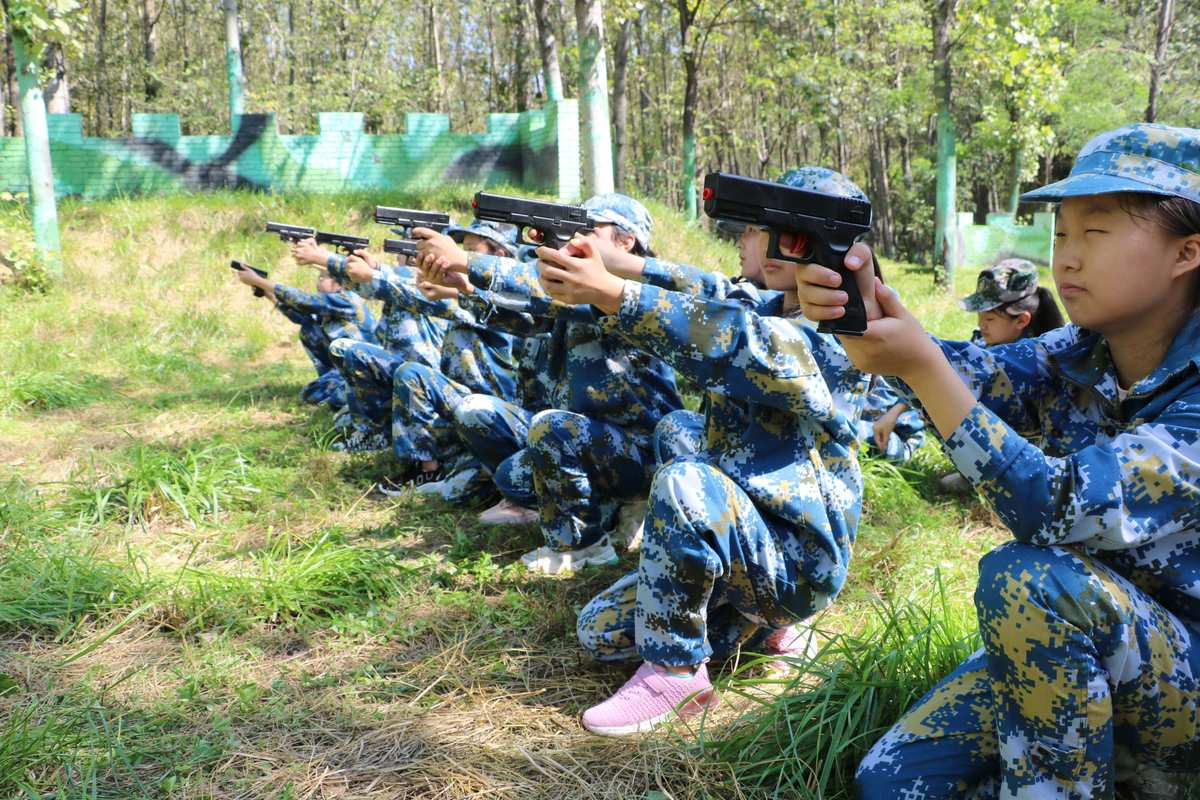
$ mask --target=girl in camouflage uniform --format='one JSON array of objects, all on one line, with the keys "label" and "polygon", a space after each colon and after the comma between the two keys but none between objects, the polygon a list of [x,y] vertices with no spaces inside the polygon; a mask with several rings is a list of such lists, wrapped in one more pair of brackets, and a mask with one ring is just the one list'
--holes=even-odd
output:
[{"label": "girl in camouflage uniform", "polygon": [[[898,387],[923,408],[956,466],[991,501],[1015,538],[982,558],[975,602],[984,646],[924,697],[871,749],[857,773],[862,794],[870,798],[1112,798],[1117,782],[1133,764],[1193,771],[1200,746],[1200,400],[1200,131],[1139,123],[1100,135],[1084,146],[1068,178],[1023,196],[1026,201],[1059,202],[1053,275],[1073,324],[1036,338],[988,349],[930,338],[889,289],[861,280],[872,320],[863,339],[843,342],[856,365],[899,375]],[[816,319],[839,317],[845,297],[835,272],[808,265],[798,277],[806,316]],[[868,248],[858,247],[847,256],[847,267],[870,263]]]}]

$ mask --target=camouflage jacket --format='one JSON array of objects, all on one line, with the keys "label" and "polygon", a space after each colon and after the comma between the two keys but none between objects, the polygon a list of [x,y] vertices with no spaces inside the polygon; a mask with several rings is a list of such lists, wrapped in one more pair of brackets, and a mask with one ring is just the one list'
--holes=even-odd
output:
[{"label": "camouflage jacket", "polygon": [[362,298],[348,291],[310,293],[282,284],[275,284],[274,291],[277,309],[292,321],[301,325],[312,322],[320,327],[329,341],[341,338],[359,339],[374,343],[376,332],[376,322],[369,308]]},{"label": "camouflage jacket", "polygon": [[783,294],[682,265],[649,258],[641,282],[626,281],[619,312],[603,318],[602,324],[637,346],[659,355],[705,391],[705,446],[695,457],[715,464],[744,490],[762,512],[806,534],[793,543],[815,588],[832,597],[844,583],[861,509],[862,479],[857,460],[856,422],[861,414],[869,376],[854,368],[835,337],[817,332],[814,325],[802,319],[783,316]]},{"label": "camouflage jacket", "polygon": [[662,360],[634,347],[599,324],[591,307],[569,306],[551,301],[541,287],[536,266],[511,259],[473,253],[468,264],[471,283],[485,291],[474,294],[472,302],[484,306],[488,324],[500,325],[521,336],[547,335],[538,355],[540,362],[538,380],[550,390],[544,406],[573,411],[620,427],[646,447],[650,446],[655,425],[664,414],[682,407],[673,372]]},{"label": "camouflage jacket", "polygon": [[[416,272],[412,268],[383,265],[374,275],[370,283],[354,284],[354,291],[367,298],[380,300],[383,304],[376,332],[378,343],[404,360],[422,363],[435,368],[439,368],[444,335],[449,324],[444,318],[426,315],[413,309],[412,298],[414,294],[427,303],[416,287],[415,280]],[[327,260],[326,271],[339,280],[351,283],[345,273],[346,257],[342,255],[332,255]]]},{"label": "camouflage jacket", "polygon": [[[1160,365],[1133,386],[1122,401],[1106,341],[1099,335],[1070,324],[1042,336],[986,349],[964,342],[936,341],[980,401],[946,442],[944,447],[960,471],[987,495],[1017,540],[1042,545],[1077,545],[1130,579],[1183,619],[1200,627],[1200,345],[1200,312],[1195,312],[1174,340]],[[1040,436],[1040,448],[1028,440]]]}]

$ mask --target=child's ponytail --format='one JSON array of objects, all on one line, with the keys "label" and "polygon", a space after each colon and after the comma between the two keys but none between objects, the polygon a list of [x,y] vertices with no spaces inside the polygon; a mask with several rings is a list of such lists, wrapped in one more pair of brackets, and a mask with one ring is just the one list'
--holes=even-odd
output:
[{"label": "child's ponytail", "polygon": [[1050,290],[1045,287],[1038,287],[1036,292],[1037,306],[1033,311],[1030,323],[1028,328],[1030,336],[1036,337],[1064,325],[1065,320]]}]

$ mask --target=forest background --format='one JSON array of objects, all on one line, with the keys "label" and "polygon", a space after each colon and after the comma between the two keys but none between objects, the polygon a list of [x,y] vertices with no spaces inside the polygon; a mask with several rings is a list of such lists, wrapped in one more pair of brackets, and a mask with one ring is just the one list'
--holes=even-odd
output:
[{"label": "forest background", "polygon": [[[229,130],[225,43],[228,8],[235,8],[246,87],[246,111],[276,113],[281,134],[315,132],[318,111],[362,111],[368,132],[402,132],[406,111],[444,111],[458,130],[481,130],[487,112],[524,110],[558,96],[582,94],[580,31],[589,15],[602,14],[616,188],[683,208],[688,182],[714,169],[771,178],[796,165],[817,163],[846,172],[869,192],[876,206],[876,244],[886,256],[931,264],[940,111],[943,143],[957,142],[956,206],[983,220],[990,211],[1015,211],[1020,187],[1064,175],[1083,142],[1099,131],[1141,119],[1200,127],[1200,3],[1195,0],[801,0],[776,4],[753,0],[677,0],[670,2],[523,0],[430,0],[420,3],[385,0],[205,0],[0,0],[9,17],[28,4],[48,11],[58,30],[48,30],[43,81],[50,112],[80,112],[88,136],[127,136],[134,112],[178,112],[185,135]],[[11,37],[7,27],[0,97],[0,134],[21,132]]]}]

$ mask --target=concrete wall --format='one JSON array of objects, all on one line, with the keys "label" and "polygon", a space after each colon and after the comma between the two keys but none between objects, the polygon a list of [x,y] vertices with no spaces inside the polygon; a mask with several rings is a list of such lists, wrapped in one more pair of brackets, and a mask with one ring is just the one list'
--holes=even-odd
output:
[{"label": "concrete wall", "polygon": [[[109,139],[84,136],[79,114],[48,115],[56,195],[98,198],[116,195],[224,188],[241,188],[277,192],[333,192],[351,190],[410,190],[458,182],[480,187],[503,183],[555,195],[566,202],[580,200],[580,166],[577,101],[563,100],[520,114],[490,114],[485,133],[452,133],[447,115],[409,113],[404,134],[365,135],[361,113],[320,113],[318,135],[280,135],[272,114],[248,114],[236,116],[233,135],[182,136],[177,114],[133,114],[132,136]],[[22,139],[0,136],[0,191],[28,192],[28,178]]]}]

